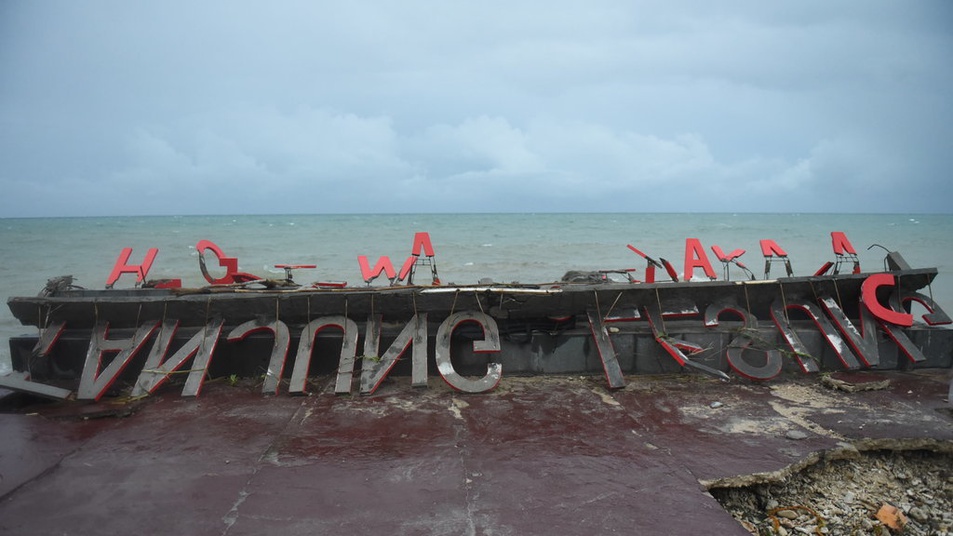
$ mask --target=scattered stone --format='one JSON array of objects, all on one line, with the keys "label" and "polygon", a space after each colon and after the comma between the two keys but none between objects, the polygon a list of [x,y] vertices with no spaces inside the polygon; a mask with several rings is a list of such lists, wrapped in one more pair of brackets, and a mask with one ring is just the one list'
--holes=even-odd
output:
[{"label": "scattered stone", "polygon": [[717,401],[710,403],[710,408],[715,409],[723,407],[725,405],[721,402]]},{"label": "scattered stone", "polygon": [[808,434],[802,431],[798,430],[790,430],[785,433],[785,437],[792,440],[802,440],[808,438],[809,436]]},{"label": "scattered stone", "polygon": [[[866,451],[845,459],[825,459],[780,481],[741,488],[713,488],[709,492],[750,532],[752,524],[760,534],[781,534],[781,530],[775,530],[774,523],[788,535],[813,534],[844,534],[924,536],[953,536],[953,487],[949,484],[953,476],[953,453],[921,450],[908,451]],[[883,519],[874,517],[884,504],[893,506],[884,511]],[[890,527],[889,522],[902,529]]]},{"label": "scattered stone", "polygon": [[929,521],[930,517],[928,513],[922,508],[918,507],[913,507],[908,511],[909,517],[919,522],[925,522]]}]

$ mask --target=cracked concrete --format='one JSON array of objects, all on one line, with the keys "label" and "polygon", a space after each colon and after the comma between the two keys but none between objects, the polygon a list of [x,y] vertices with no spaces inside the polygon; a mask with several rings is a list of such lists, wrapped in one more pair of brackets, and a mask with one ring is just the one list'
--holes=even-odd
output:
[{"label": "cracked concrete", "polygon": [[[630,377],[625,388],[608,393],[599,377],[507,377],[494,393],[478,395],[457,394],[436,380],[425,390],[411,388],[407,377],[390,380],[373,396],[334,396],[330,376],[308,397],[262,397],[256,386],[209,385],[199,399],[182,399],[173,386],[125,418],[83,419],[90,405],[45,405],[0,415],[0,534],[177,534],[242,536],[248,534],[470,534],[475,535],[633,533],[689,533],[748,534],[705,490],[710,485],[777,477],[824,457],[860,448],[952,448],[953,416],[938,410],[946,406],[948,371],[889,372],[889,389],[851,393],[821,387],[818,377],[799,375],[764,384],[718,382],[690,374]],[[795,441],[784,436],[791,429],[803,430],[806,437]]]}]

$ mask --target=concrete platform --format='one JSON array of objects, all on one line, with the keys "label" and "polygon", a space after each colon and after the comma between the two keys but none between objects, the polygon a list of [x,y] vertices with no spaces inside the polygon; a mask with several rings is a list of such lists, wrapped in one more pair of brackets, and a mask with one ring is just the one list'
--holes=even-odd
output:
[{"label": "concrete platform", "polygon": [[832,450],[848,448],[926,448],[953,451],[953,422],[946,399],[951,370],[920,370],[913,372],[853,372],[846,382],[890,381],[886,389],[848,392],[823,386],[818,376],[799,375],[770,383],[721,382],[690,374],[627,377],[627,388],[607,392],[602,377],[559,376],[505,377],[496,392],[461,396],[432,377],[430,389],[412,389],[407,378],[392,379],[373,396],[334,396],[332,378],[320,378],[310,397],[262,397],[256,385],[213,381],[197,399],[182,398],[174,387],[163,395],[139,401],[115,399],[94,404],[46,403],[0,413],[0,533],[42,535],[164,534],[219,535],[283,534],[504,535],[551,534],[749,534],[705,491],[709,486],[732,485],[739,475],[776,474]]}]

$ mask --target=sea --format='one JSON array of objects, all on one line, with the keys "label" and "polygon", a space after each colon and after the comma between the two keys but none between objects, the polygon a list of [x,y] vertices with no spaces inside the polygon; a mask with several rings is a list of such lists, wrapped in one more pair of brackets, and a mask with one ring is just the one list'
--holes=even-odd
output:
[{"label": "sea", "polygon": [[[185,286],[204,286],[195,246],[202,239],[213,241],[227,256],[237,258],[240,270],[268,278],[282,278],[285,272],[275,264],[314,264],[317,268],[295,270],[296,282],[345,281],[352,286],[364,286],[357,256],[366,255],[373,267],[381,256],[388,256],[397,270],[410,255],[416,232],[429,232],[439,277],[443,284],[474,284],[486,279],[504,283],[545,283],[559,280],[568,270],[618,270],[635,268],[634,277],[641,279],[646,262],[626,247],[630,244],[651,257],[668,259],[681,273],[688,238],[699,238],[719,278],[724,273],[710,246],[718,246],[727,253],[741,248],[747,252],[739,259],[760,279],[764,277],[764,264],[759,245],[760,239],[773,239],[790,257],[795,275],[811,276],[825,262],[835,260],[830,233],[843,232],[855,248],[863,271],[881,271],[886,251],[899,251],[913,268],[937,267],[939,274],[927,292],[949,313],[953,315],[953,214],[804,214],[515,213],[499,214],[441,214],[249,215],[51,218],[0,218],[0,294],[5,298],[39,294],[49,278],[71,274],[78,286],[102,290],[123,247],[133,248],[130,263],[139,264],[151,247],[159,250],[147,279],[180,278]],[[8,337],[36,333],[36,327],[22,326],[4,306],[0,310],[0,374],[10,370]],[[134,275],[123,275],[115,287],[134,287]],[[733,266],[728,275],[734,280],[745,276]],[[216,276],[214,255],[207,254],[210,269]],[[429,274],[418,272],[417,283],[428,282]],[[783,269],[775,263],[771,276],[783,275]],[[383,276],[371,284],[388,285]]]}]

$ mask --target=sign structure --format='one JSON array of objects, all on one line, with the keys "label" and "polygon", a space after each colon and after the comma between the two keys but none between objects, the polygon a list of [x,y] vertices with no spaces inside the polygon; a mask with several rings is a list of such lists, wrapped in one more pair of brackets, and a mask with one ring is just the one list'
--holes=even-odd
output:
[{"label": "sign structure", "polygon": [[[292,271],[314,265],[276,265],[287,272],[284,280],[268,280],[238,270],[238,262],[209,240],[196,245],[207,287],[184,290],[180,280],[148,281],[147,276],[159,250],[150,248],[141,264],[131,264],[132,249],[123,248],[102,290],[72,290],[67,278],[52,279],[40,297],[11,298],[7,305],[22,323],[40,328],[37,336],[10,340],[15,369],[30,373],[33,381],[75,385],[78,399],[95,400],[128,383],[134,396],[156,393],[171,383],[180,383],[182,396],[198,396],[208,377],[235,375],[260,377],[262,394],[307,394],[310,376],[331,373],[337,394],[373,394],[390,373],[410,375],[412,386],[426,387],[430,375],[439,375],[451,388],[470,393],[488,392],[498,386],[504,371],[521,374],[603,372],[609,389],[625,387],[625,375],[690,370],[727,380],[736,375],[749,380],[771,380],[787,370],[804,372],[909,367],[953,367],[953,330],[939,328],[952,320],[924,290],[937,274],[936,269],[912,269],[896,251],[887,254],[887,271],[864,274],[852,245],[843,232],[830,233],[835,257],[809,277],[794,277],[787,253],[773,240],[760,241],[765,277],[759,280],[740,259],[745,250],[710,247],[723,268],[720,280],[700,240],[688,237],[681,274],[667,259],[657,259],[629,244],[628,248],[646,263],[642,281],[635,278],[633,269],[568,274],[562,282],[534,285],[441,286],[428,233],[416,233],[409,256],[398,271],[386,256],[372,265],[364,254],[357,257],[365,287],[350,287],[338,282],[319,282],[303,287],[292,280]],[[206,255],[213,255],[226,274],[215,278],[206,267]],[[431,269],[429,285],[412,284],[418,266]],[[114,289],[115,284],[126,274],[136,277],[134,289]],[[781,264],[787,277],[769,279],[774,264]],[[382,274],[390,281],[387,287],[370,286]],[[911,305],[926,309],[920,321],[915,321]],[[744,274],[742,280],[730,281],[731,268]]]}]

